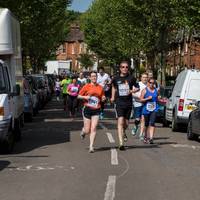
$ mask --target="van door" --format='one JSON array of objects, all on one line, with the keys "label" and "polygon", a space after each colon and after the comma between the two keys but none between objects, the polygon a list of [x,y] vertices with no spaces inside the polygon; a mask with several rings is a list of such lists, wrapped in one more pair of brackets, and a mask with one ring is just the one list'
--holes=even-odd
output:
[{"label": "van door", "polygon": [[184,116],[188,117],[190,112],[195,109],[195,105],[196,101],[200,100],[200,79],[191,79],[188,84],[187,91],[186,89],[185,95],[186,93],[185,97],[184,108],[183,112]]},{"label": "van door", "polygon": [[11,94],[11,85],[10,78],[7,66],[4,65],[3,69],[5,82],[6,89],[8,96],[8,113],[10,116],[8,117],[11,117],[11,113],[13,113],[13,105],[14,107],[13,103],[14,105],[13,96]]},{"label": "van door", "polygon": [[4,97],[5,101],[3,102],[2,103],[4,107],[4,119],[8,119],[11,118],[11,114],[13,111],[13,99],[11,95],[11,86],[10,79],[7,67],[1,62],[0,63],[0,95],[4,95]]}]

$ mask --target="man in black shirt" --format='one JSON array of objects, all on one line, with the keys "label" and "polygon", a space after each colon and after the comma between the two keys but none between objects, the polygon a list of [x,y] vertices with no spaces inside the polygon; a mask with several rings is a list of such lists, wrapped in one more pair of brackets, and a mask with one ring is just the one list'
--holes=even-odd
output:
[{"label": "man in black shirt", "polygon": [[125,130],[128,126],[128,122],[131,114],[132,108],[132,93],[139,91],[139,86],[136,82],[136,79],[129,75],[129,63],[126,61],[122,61],[120,64],[120,73],[118,76],[114,77],[112,84],[112,94],[111,101],[116,103],[116,111],[118,120],[117,123],[119,142],[119,149],[121,150],[125,150],[124,145],[124,141],[126,141],[127,137],[125,133]]}]

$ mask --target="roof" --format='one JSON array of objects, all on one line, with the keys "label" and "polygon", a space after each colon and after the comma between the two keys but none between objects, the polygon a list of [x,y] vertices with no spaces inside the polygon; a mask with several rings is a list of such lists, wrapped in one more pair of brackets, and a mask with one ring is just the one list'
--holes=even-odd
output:
[{"label": "roof", "polygon": [[77,25],[72,25],[70,29],[70,31],[68,35],[67,34],[66,42],[70,42],[83,41],[84,39],[84,33],[81,31],[79,26]]}]

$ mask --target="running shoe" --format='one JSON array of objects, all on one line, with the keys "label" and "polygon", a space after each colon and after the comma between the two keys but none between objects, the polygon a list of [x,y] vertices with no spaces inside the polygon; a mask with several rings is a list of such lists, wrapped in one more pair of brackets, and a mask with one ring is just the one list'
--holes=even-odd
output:
[{"label": "running shoe", "polygon": [[103,120],[104,116],[103,112],[102,114],[101,112],[99,118],[101,120]]},{"label": "running shoe", "polygon": [[143,141],[146,145],[148,142],[148,140],[145,136]]},{"label": "running shoe", "polygon": [[154,144],[154,143],[153,139],[150,139],[149,142],[149,144]]},{"label": "running shoe", "polygon": [[92,147],[89,148],[89,153],[94,153],[94,148]]},{"label": "running shoe", "polygon": [[128,138],[126,134],[124,132],[123,140],[124,138],[124,142],[127,142],[128,140]]},{"label": "running shoe", "polygon": [[142,135],[140,135],[139,138],[140,141],[143,141],[144,140],[144,136]]},{"label": "running shoe", "polygon": [[138,130],[138,127],[139,126],[135,125],[132,130],[131,132],[134,137],[136,135]]},{"label": "running shoe", "polygon": [[120,151],[124,151],[125,149],[124,145],[119,145],[119,149]]},{"label": "running shoe", "polygon": [[85,132],[84,134],[83,129],[80,134],[80,136],[82,140],[85,139]]}]

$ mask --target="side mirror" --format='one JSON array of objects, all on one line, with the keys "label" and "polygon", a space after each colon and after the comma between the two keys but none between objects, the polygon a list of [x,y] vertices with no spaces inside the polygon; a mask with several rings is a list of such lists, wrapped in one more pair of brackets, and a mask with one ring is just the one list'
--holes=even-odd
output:
[{"label": "side mirror", "polygon": [[200,101],[197,101],[195,104],[196,107],[199,108],[200,108]]}]

